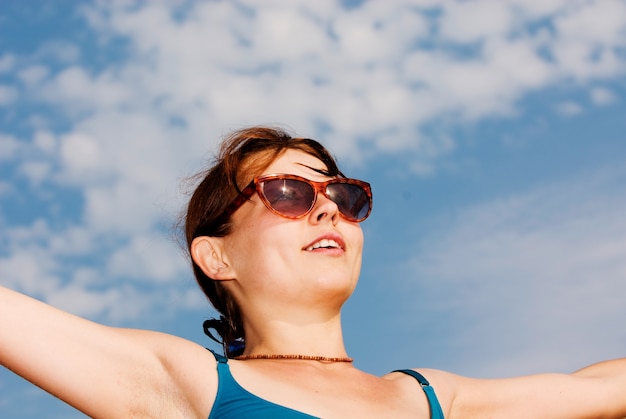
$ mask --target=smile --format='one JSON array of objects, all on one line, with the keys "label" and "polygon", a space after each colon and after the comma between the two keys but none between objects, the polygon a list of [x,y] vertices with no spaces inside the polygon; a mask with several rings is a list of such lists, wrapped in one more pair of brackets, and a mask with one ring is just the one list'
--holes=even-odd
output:
[{"label": "smile", "polygon": [[335,240],[329,239],[323,239],[306,248],[306,250],[309,251],[320,248],[341,248],[341,247]]}]

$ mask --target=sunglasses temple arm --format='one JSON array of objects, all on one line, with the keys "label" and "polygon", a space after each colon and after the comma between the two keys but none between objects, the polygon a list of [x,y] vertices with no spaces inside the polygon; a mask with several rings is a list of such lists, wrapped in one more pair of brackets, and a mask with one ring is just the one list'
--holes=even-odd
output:
[{"label": "sunglasses temple arm", "polygon": [[253,195],[256,190],[256,186],[254,182],[251,182],[247,187],[243,189],[229,205],[225,209],[220,217],[223,221],[227,219]]}]

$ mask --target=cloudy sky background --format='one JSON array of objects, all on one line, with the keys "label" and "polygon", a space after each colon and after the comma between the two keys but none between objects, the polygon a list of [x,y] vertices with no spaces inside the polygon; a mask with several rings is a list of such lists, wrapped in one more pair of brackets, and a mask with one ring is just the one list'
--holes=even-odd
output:
[{"label": "cloudy sky background", "polygon": [[[195,284],[185,260],[172,237],[172,225],[185,200],[183,179],[199,170],[210,159],[220,138],[231,130],[254,124],[281,125],[297,134],[319,139],[337,155],[346,173],[372,182],[375,200],[373,215],[363,225],[367,244],[360,286],[343,313],[348,351],[359,367],[376,374],[407,367],[434,367],[477,377],[496,377],[548,371],[567,372],[599,360],[626,355],[626,103],[626,4],[622,1],[541,0],[473,1],[254,1],[85,2],[32,0],[0,2],[0,283],[101,323],[166,331],[214,348],[202,334],[201,323],[213,314]],[[7,417],[83,417],[7,371],[0,370],[0,412]]]}]

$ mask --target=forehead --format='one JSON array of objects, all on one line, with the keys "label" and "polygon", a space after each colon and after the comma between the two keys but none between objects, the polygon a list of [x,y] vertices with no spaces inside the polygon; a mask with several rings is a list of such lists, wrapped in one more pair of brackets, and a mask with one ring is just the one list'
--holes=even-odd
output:
[{"label": "forehead", "polygon": [[318,177],[326,177],[312,169],[325,171],[327,169],[323,162],[316,157],[301,150],[288,149],[275,160],[263,171],[262,175],[271,174],[294,174],[309,178]]}]

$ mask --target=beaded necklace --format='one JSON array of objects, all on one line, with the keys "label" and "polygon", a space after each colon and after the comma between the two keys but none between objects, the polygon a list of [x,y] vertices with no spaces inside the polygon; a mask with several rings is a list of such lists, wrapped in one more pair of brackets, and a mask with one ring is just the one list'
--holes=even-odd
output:
[{"label": "beaded necklace", "polygon": [[236,360],[250,360],[265,359],[274,360],[278,359],[297,360],[310,360],[322,362],[353,362],[353,358],[347,357],[329,357],[321,356],[301,355],[293,354],[295,355],[272,354],[253,354],[249,355],[240,355],[233,358]]}]

